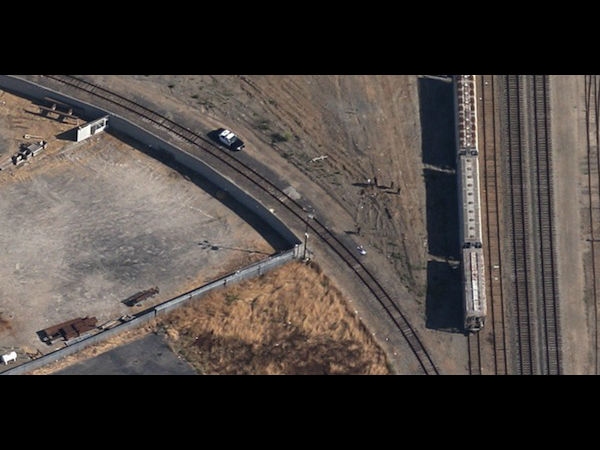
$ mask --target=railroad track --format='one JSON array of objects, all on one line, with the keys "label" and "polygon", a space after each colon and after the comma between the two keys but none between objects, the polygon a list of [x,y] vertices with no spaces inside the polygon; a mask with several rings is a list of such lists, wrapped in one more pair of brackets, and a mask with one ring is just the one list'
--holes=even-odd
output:
[{"label": "railroad track", "polygon": [[64,75],[45,75],[44,77],[54,80],[78,91],[84,91],[102,104],[107,104],[114,113],[126,118],[136,117],[135,123],[144,123],[161,129],[193,146],[212,159],[218,161],[229,170],[245,178],[267,196],[272,198],[281,205],[298,220],[307,231],[309,230],[334,252],[346,266],[350,268],[372,295],[387,314],[410,348],[419,364],[423,374],[440,374],[431,357],[413,328],[392,297],[371,272],[367,269],[356,255],[356,250],[347,246],[331,231],[315,217],[307,218],[307,209],[291,198],[268,179],[260,174],[246,163],[217,147],[211,141],[138,103],[100,86],[76,77]]},{"label": "railroad track", "polygon": [[534,128],[531,132],[534,136],[535,156],[535,170],[536,178],[532,186],[537,203],[537,227],[540,235],[537,260],[539,261],[537,282],[538,286],[538,316],[543,319],[539,324],[541,331],[539,338],[540,342],[538,346],[542,352],[540,359],[543,374],[557,375],[561,373],[559,320],[558,309],[559,304],[555,263],[553,199],[552,191],[553,186],[548,85],[548,77],[543,75],[536,75],[531,78],[533,95],[528,98],[534,111]]},{"label": "railroad track", "polygon": [[502,208],[502,197],[501,193],[502,183],[500,160],[502,153],[499,140],[500,120],[500,113],[495,96],[495,77],[491,75],[481,75],[476,77],[479,96],[478,118],[479,122],[479,152],[480,162],[483,244],[486,266],[486,283],[488,306],[488,317],[486,321],[486,327],[478,333],[478,343],[484,335],[486,342],[491,342],[491,350],[481,349],[486,354],[479,357],[483,360],[482,364],[495,375],[501,375],[508,374],[507,334],[504,320],[505,310],[502,281],[502,272],[503,268],[501,244]]},{"label": "railroad track", "polygon": [[529,310],[530,303],[528,286],[529,268],[528,252],[529,238],[529,228],[528,199],[524,183],[527,178],[528,160],[524,156],[523,143],[521,139],[522,123],[525,119],[520,100],[520,81],[518,76],[506,76],[506,110],[507,114],[506,135],[506,142],[508,161],[508,195],[511,200],[510,207],[510,213],[512,252],[512,269],[514,278],[513,291],[513,322],[516,326],[519,374],[532,374],[534,364],[532,351],[533,345],[533,333]]},{"label": "railroad track", "polygon": [[467,347],[468,357],[467,361],[468,371],[468,375],[484,375],[483,360],[483,351],[481,343],[481,335],[482,331],[478,332],[473,334],[467,334]]},{"label": "railroad track", "polygon": [[503,106],[506,117],[503,139],[506,145],[506,166],[508,170],[508,184],[506,193],[511,200],[508,220],[510,232],[512,256],[511,267],[513,283],[512,289],[511,318],[517,333],[515,345],[517,357],[517,370],[519,374],[560,374],[560,339],[558,313],[558,298],[555,269],[554,230],[552,204],[552,174],[548,94],[548,81],[546,76],[526,76],[511,75],[504,77],[503,86],[506,93]]},{"label": "railroad track", "polygon": [[587,184],[586,188],[588,196],[588,220],[584,222],[587,236],[586,240],[589,244],[590,254],[588,269],[590,273],[590,279],[586,279],[586,285],[590,286],[590,293],[593,311],[593,341],[595,345],[593,354],[595,375],[600,373],[598,350],[600,346],[600,339],[598,331],[598,300],[600,285],[600,262],[598,261],[600,249],[598,245],[600,238],[600,85],[600,78],[596,75],[586,75],[584,80],[585,90],[584,99],[585,103],[587,170]]}]

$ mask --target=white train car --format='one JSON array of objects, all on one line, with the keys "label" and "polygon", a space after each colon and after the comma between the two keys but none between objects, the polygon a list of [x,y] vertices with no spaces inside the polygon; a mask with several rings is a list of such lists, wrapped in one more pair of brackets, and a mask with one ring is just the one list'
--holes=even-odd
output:
[{"label": "white train car", "polygon": [[474,151],[477,152],[478,133],[477,126],[476,84],[474,75],[458,75],[454,77],[454,94],[456,122],[457,146],[459,155],[463,151],[470,152]]},{"label": "white train car", "polygon": [[479,174],[479,164],[478,157],[470,154],[460,155],[457,162],[457,181],[459,200],[459,208],[460,240],[462,246],[467,243],[474,244],[481,244],[482,238],[480,197]]},{"label": "white train car", "polygon": [[481,330],[484,326],[487,313],[486,291],[484,271],[485,270],[483,252],[482,247],[473,247],[469,246],[462,249],[462,257],[464,296],[464,327],[466,331],[472,332]]},{"label": "white train car", "polygon": [[478,148],[478,141],[475,75],[456,75],[454,79],[454,91],[456,126],[457,160],[457,177],[459,208],[459,219],[463,292],[463,304],[464,330],[470,332],[476,332],[482,329],[485,323],[487,311],[487,304],[485,284],[485,270],[482,243]]}]

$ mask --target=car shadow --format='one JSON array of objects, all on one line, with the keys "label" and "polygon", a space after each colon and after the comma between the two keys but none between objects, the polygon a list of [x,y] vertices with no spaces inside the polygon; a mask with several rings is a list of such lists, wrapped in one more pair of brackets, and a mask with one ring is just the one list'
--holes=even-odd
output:
[{"label": "car shadow", "polygon": [[214,130],[210,131],[207,133],[207,137],[216,144],[222,147],[224,147],[223,146],[219,139],[219,135],[224,129],[225,128],[221,128]]}]

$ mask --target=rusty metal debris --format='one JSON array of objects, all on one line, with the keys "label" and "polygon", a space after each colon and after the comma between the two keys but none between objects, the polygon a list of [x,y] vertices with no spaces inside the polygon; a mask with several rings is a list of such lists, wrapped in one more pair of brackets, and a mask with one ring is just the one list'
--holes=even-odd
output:
[{"label": "rusty metal debris", "polygon": [[147,290],[140,291],[124,300],[123,301],[124,304],[131,307],[136,305],[139,306],[141,302],[159,293],[159,287],[154,287]]},{"label": "rusty metal debris", "polygon": [[87,317],[73,319],[51,327],[42,330],[42,341],[50,345],[56,340],[61,338],[66,341],[73,338],[78,337],[87,332],[96,328],[97,321],[96,317]]}]

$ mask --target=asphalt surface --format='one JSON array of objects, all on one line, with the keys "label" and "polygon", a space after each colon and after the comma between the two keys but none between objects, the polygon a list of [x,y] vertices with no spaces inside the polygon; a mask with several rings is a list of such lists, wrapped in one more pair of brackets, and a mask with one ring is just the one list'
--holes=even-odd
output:
[{"label": "asphalt surface", "polygon": [[168,346],[161,336],[154,334],[149,334],[139,339],[84,361],[73,364],[66,368],[53,373],[52,375],[197,375],[194,369],[184,360],[178,357]]}]

